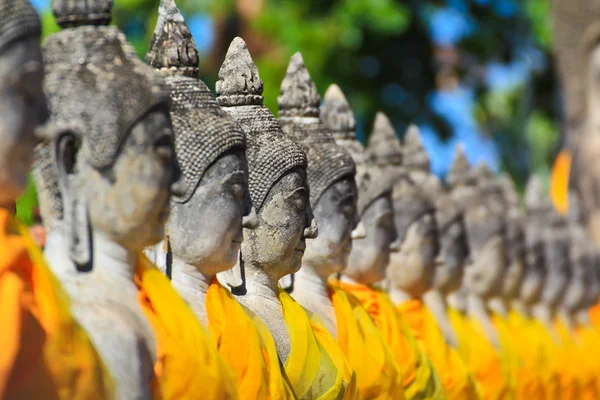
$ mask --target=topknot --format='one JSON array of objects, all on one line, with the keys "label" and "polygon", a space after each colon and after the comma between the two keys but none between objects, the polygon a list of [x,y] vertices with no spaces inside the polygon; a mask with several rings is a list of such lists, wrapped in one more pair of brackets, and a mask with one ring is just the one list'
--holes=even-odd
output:
[{"label": "topknot", "polygon": [[430,172],[430,159],[422,143],[420,131],[416,125],[410,125],[405,133],[403,151],[403,161],[405,168],[409,171],[418,171],[428,173]]},{"label": "topknot", "polygon": [[263,82],[260,78],[257,67],[251,57],[245,42],[240,37],[234,38],[229,47],[224,61],[219,71],[219,79],[216,84],[217,102],[222,106],[253,105],[263,105]]},{"label": "topknot", "polygon": [[377,112],[371,134],[369,138],[368,145],[370,156],[374,163],[380,166],[395,166],[400,167],[403,162],[403,152],[400,140],[396,134],[396,132],[389,119],[383,112]]},{"label": "topknot", "polygon": [[460,186],[472,186],[476,184],[476,179],[472,169],[466,157],[463,145],[458,145],[455,150],[455,155],[446,179],[449,185],[453,188]]},{"label": "topknot", "polygon": [[52,0],[52,9],[57,22],[62,28],[66,28],[87,25],[98,26],[107,25],[111,22],[112,0]]},{"label": "topknot", "polygon": [[346,98],[337,84],[331,84],[327,90],[321,108],[321,118],[336,140],[352,140],[356,139],[356,124],[354,115]]},{"label": "topknot", "polygon": [[354,178],[356,167],[354,161],[348,151],[335,143],[333,137],[319,118],[319,111],[318,106],[319,96],[302,59],[301,53],[296,53],[291,59],[287,74],[282,83],[278,100],[280,115],[279,121],[283,131],[297,140],[302,146],[308,158],[307,176],[310,188],[311,205],[315,206],[323,193],[335,182],[344,177]]},{"label": "topknot", "polygon": [[188,27],[187,26],[182,15],[176,5],[175,0],[161,0],[158,13],[158,20],[150,44],[150,49],[146,56],[146,62],[153,67],[167,73],[172,73],[185,75],[196,77],[198,74],[199,57],[195,42]]},{"label": "topknot", "polygon": [[281,177],[294,168],[307,168],[307,162],[306,155],[298,143],[283,134],[281,127],[270,111],[262,103],[262,81],[258,74],[258,70],[252,59],[244,42],[241,38],[235,38],[230,46],[226,57],[219,74],[220,79],[217,83],[217,101],[241,126],[246,134],[247,146],[246,152],[249,174],[248,185],[251,198],[256,210],[260,210],[270,189]]},{"label": "topknot", "polygon": [[300,52],[296,52],[292,57],[288,66],[285,78],[282,82],[278,99],[279,117],[292,117],[296,116],[305,117],[319,117],[319,110],[320,98],[316,86],[310,76]]},{"label": "topknot", "polygon": [[29,37],[39,38],[41,34],[41,24],[39,18],[34,9],[28,0],[0,0],[0,52],[10,44],[22,38]]}]

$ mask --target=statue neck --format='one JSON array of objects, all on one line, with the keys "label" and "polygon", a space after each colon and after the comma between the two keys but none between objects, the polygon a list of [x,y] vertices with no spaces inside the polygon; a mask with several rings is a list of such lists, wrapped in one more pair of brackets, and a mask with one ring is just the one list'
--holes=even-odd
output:
[{"label": "statue neck", "polygon": [[484,299],[472,293],[469,293],[468,298],[468,315],[478,321],[481,325],[489,342],[497,349],[501,351],[501,346],[499,338],[491,318],[491,311],[488,307]]},{"label": "statue neck", "polygon": [[181,296],[188,304],[196,315],[205,326],[209,325],[205,305],[206,299],[206,295],[209,287],[215,276],[206,275],[199,271],[197,267],[187,263],[174,256],[171,271],[171,282]]},{"label": "statue neck", "polygon": [[563,308],[562,308],[558,311],[558,315],[560,319],[565,325],[570,333],[574,333],[575,327],[575,319],[571,312]]},{"label": "statue neck", "polygon": [[589,314],[589,310],[588,308],[584,308],[576,312],[575,317],[578,325],[582,326],[583,327],[587,327],[591,326],[591,322]]},{"label": "statue neck", "polygon": [[508,306],[507,302],[503,297],[498,296],[491,298],[488,302],[488,307],[495,313],[499,315],[505,319],[508,315]]},{"label": "statue neck", "polygon": [[312,267],[304,266],[295,274],[294,288],[292,295],[300,304],[321,318],[333,336],[337,338],[337,323],[335,315],[335,310],[332,303],[327,286],[327,278],[319,275]]},{"label": "statue neck", "polygon": [[390,289],[389,293],[391,298],[395,305],[396,304],[400,304],[411,300],[414,298],[409,293],[402,289],[396,288],[394,287]]},{"label": "statue neck", "polygon": [[280,303],[278,296],[279,284],[278,284],[280,277],[273,276],[267,273],[262,266],[245,262],[244,266],[245,284],[246,292],[243,296],[251,295],[260,297],[270,301],[275,301],[279,307]]},{"label": "statue neck", "polygon": [[109,239],[101,232],[92,232],[92,245],[93,275],[106,276],[132,281],[134,275],[136,264],[137,252],[129,249]]},{"label": "statue neck", "polygon": [[432,289],[424,294],[423,299],[425,304],[435,319],[446,340],[452,347],[457,348],[458,346],[458,339],[448,315],[448,306],[445,294],[436,289]]},{"label": "statue neck", "polygon": [[531,317],[531,312],[530,307],[527,306],[522,300],[518,298],[514,298],[513,300],[512,298],[510,305],[512,310],[513,310],[521,315],[526,317],[529,318]]},{"label": "statue neck", "polygon": [[554,333],[554,326],[553,326],[555,314],[553,308],[549,307],[546,303],[540,302],[533,306],[533,314],[534,318],[541,322],[550,332]]},{"label": "statue neck", "polygon": [[467,295],[466,290],[462,288],[458,290],[450,293],[446,296],[448,304],[454,309],[459,312],[466,314],[468,310],[468,306]]}]

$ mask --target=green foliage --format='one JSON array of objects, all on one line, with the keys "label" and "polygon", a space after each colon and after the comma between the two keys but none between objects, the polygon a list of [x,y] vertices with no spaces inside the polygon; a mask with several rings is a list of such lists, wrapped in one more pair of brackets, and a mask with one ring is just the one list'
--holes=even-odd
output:
[{"label": "green foliage", "polygon": [[546,115],[538,111],[532,113],[527,121],[525,131],[525,137],[530,149],[535,149],[535,151],[531,151],[530,155],[531,161],[531,172],[537,172],[543,175],[547,175],[549,171],[552,160],[553,153],[559,140],[559,131],[555,122]]},{"label": "green foliage", "polygon": [[29,226],[34,223],[33,209],[38,205],[37,199],[37,195],[33,179],[30,174],[28,180],[28,184],[26,189],[24,193],[17,199],[16,204],[16,216],[25,224]]},{"label": "green foliage", "polygon": [[533,36],[540,47],[547,49],[550,47],[551,37],[550,4],[550,0],[527,0],[525,3],[525,9],[532,26]]}]

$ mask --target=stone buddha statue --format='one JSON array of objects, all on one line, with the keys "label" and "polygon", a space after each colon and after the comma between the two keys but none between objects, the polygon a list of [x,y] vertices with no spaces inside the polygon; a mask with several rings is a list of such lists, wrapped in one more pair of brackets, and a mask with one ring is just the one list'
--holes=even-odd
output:
[{"label": "stone buddha statue", "polygon": [[517,297],[524,275],[524,258],[523,235],[520,223],[520,213],[518,199],[515,192],[510,193],[512,197],[507,198],[499,177],[496,177],[485,163],[481,163],[475,168],[481,195],[486,198],[494,213],[503,216],[505,227],[505,239],[507,262],[503,280],[502,290],[498,295],[490,300],[489,305],[492,310],[503,318],[507,317],[513,300]]},{"label": "stone buddha statue", "polygon": [[463,208],[468,240],[472,261],[465,270],[465,282],[468,293],[468,314],[479,321],[482,325],[488,338],[496,348],[500,348],[499,340],[491,320],[491,311],[488,306],[488,302],[492,299],[502,295],[502,284],[506,266],[505,225],[502,217],[499,213],[495,198],[484,194],[482,188],[478,185],[477,172],[469,167],[460,148],[448,176],[448,182],[452,189],[452,196]]},{"label": "stone buddha statue", "polygon": [[247,140],[248,184],[250,196],[257,215],[257,223],[243,228],[240,265],[243,274],[242,285],[232,290],[238,301],[258,316],[271,331],[288,379],[298,398],[317,398],[327,391],[341,397],[345,393],[352,394],[356,389],[355,376],[347,365],[341,350],[323,323],[292,299],[278,284],[280,278],[299,271],[306,246],[306,240],[317,238],[317,228],[312,212],[307,177],[307,158],[300,145],[282,132],[280,124],[263,104],[263,82],[242,38],[234,38],[219,72],[219,80],[216,85],[217,101],[243,128]]},{"label": "stone buddha statue", "polygon": [[[460,202],[466,200],[472,203],[475,195],[476,176],[465,155],[462,145],[458,145],[455,151],[453,161],[446,177],[446,186],[451,200],[459,206],[459,210],[463,216],[463,223],[466,235],[467,228],[465,222],[465,213],[467,209],[465,205]],[[468,298],[466,284],[463,270],[463,276],[462,283],[459,289],[451,292],[447,296],[448,303],[453,311],[465,315],[467,314],[467,300]],[[469,264],[472,262],[469,249]],[[467,248],[468,246],[468,239],[467,237]]]},{"label": "stone buddha statue", "polygon": [[[525,204],[527,212],[528,226],[526,233],[528,252],[528,266],[537,260],[543,259],[545,269],[543,285],[540,301],[533,307],[534,315],[550,332],[554,332],[554,321],[557,316],[557,312],[569,280],[568,261],[569,254],[568,249],[569,244],[564,219],[557,215],[553,208],[549,198],[545,193],[541,179],[536,176],[531,176],[527,184],[525,194]],[[540,242],[541,249],[537,250],[536,242]],[[536,249],[536,253],[531,252]]]},{"label": "stone buddha statue", "polygon": [[0,255],[0,301],[2,357],[0,372],[0,396],[4,399],[69,399],[73,398],[112,399],[112,386],[111,379],[88,336],[72,316],[68,297],[51,272],[41,252],[30,235],[29,230],[15,218],[15,200],[25,188],[34,153],[36,134],[41,135],[48,116],[47,102],[43,91],[44,67],[42,52],[40,45],[41,23],[32,5],[26,0],[0,0]]},{"label": "stone buddha statue", "polygon": [[[399,312],[435,367],[443,386],[447,399],[477,399],[474,383],[470,374],[457,352],[446,340],[445,335],[424,301],[425,294],[431,290],[436,270],[436,261],[440,251],[439,235],[434,198],[426,188],[435,185],[436,178],[431,174],[429,158],[422,144],[419,129],[411,125],[407,131],[402,149],[402,164],[405,175],[394,184],[392,195],[394,210],[394,221],[398,237],[398,252],[392,253],[387,275],[390,295]],[[378,126],[388,126],[388,129],[374,130],[370,138],[370,150],[374,159],[381,165],[386,165],[385,156],[393,141],[400,143],[396,135],[390,135],[393,129],[388,121]],[[454,332],[446,316],[446,331]],[[445,307],[439,312],[447,315]]]},{"label": "stone buddha statue", "polygon": [[[164,238],[164,225],[169,213],[170,195],[183,196],[185,192],[174,155],[173,132],[169,110],[169,95],[158,73],[137,59],[133,48],[117,28],[109,25],[111,1],[55,1],[52,8],[62,31],[48,37],[44,45],[44,56],[47,66],[45,89],[52,113],[45,133],[54,157],[54,169],[58,185],[63,218],[55,229],[60,233],[46,254],[53,269],[73,299],[73,312],[89,333],[115,380],[116,399],[182,398],[230,398],[235,395],[229,372],[210,340],[207,333],[164,276],[141,253],[144,248]],[[214,386],[200,390],[198,386],[208,377],[215,382]]]},{"label": "stone buddha statue", "polygon": [[176,155],[186,189],[185,193],[171,198],[171,210],[166,230],[167,238],[153,248],[157,262],[164,270],[179,293],[210,332],[217,349],[234,373],[241,398],[247,399],[268,398],[295,398],[282,375],[274,340],[266,327],[255,315],[238,303],[230,292],[217,281],[216,274],[228,270],[236,263],[242,240],[242,228],[253,229],[258,221],[248,193],[248,167],[245,154],[246,144],[245,135],[240,125],[218,105],[209,88],[198,77],[198,55],[194,40],[174,0],[162,0],[158,20],[146,61],[159,70],[165,77],[172,101],[171,114],[174,130]]},{"label": "stone buddha statue", "polygon": [[336,144],[331,134],[319,118],[319,106],[320,100],[316,87],[309,74],[300,53],[296,53],[291,60],[280,90],[279,103],[279,118],[283,131],[298,140],[303,147],[308,159],[307,176],[310,189],[310,200],[315,218],[320,228],[318,237],[307,242],[301,269],[295,274],[292,295],[300,304],[323,320],[328,329],[336,339],[357,375],[357,382],[361,399],[374,398],[400,398],[403,393],[402,375],[390,350],[362,305],[338,285],[328,282],[329,278],[344,271],[354,240],[364,238],[362,225],[358,225],[357,204],[357,189],[354,176],[356,171],[355,163],[347,150]]},{"label": "stone buddha statue", "polygon": [[308,161],[307,176],[310,189],[310,201],[312,210],[319,227],[319,236],[307,242],[301,269],[294,275],[293,298],[321,318],[334,337],[338,334],[335,311],[327,286],[328,278],[344,270],[352,247],[352,233],[357,224],[356,205],[358,196],[354,176],[357,168],[350,154],[342,147],[336,144],[331,134],[319,119],[319,110],[320,98],[315,85],[308,72],[300,53],[296,53],[291,60],[278,97],[279,111],[279,119],[283,132],[289,135],[301,144],[307,156]]},{"label": "stone buddha statue", "polygon": [[469,251],[462,212],[440,180],[432,176],[426,183],[425,188],[428,198],[434,200],[435,212],[440,247],[436,262],[431,288],[423,296],[423,300],[435,318],[447,342],[454,348],[458,348],[458,338],[449,318],[449,310],[448,297],[461,288],[465,266],[468,262],[469,256]]},{"label": "stone buddha statue", "polygon": [[504,174],[498,178],[502,189],[507,207],[506,215],[508,256],[509,263],[503,286],[503,291],[509,303],[509,309],[529,319],[532,315],[532,306],[539,301],[541,294],[545,272],[545,268],[543,256],[543,246],[541,240],[539,221],[529,220],[522,211],[520,205],[520,200],[513,181],[508,175]]}]

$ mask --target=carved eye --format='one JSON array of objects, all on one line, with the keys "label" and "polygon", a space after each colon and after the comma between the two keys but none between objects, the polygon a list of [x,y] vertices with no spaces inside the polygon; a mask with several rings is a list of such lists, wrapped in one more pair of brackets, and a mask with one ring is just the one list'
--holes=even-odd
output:
[{"label": "carved eye", "polygon": [[288,196],[288,201],[300,212],[305,210],[308,204],[308,201],[305,189],[298,189]]},{"label": "carved eye", "polygon": [[165,134],[159,137],[154,143],[154,148],[156,153],[159,157],[165,161],[171,161],[174,153],[172,136]]},{"label": "carved eye", "polygon": [[355,210],[354,206],[347,204],[348,205],[343,205],[341,210],[343,215],[347,218],[351,218],[354,216]]},{"label": "carved eye", "polygon": [[245,186],[241,183],[234,183],[232,186],[232,192],[234,196],[237,200],[241,200],[244,199],[245,193]]}]

